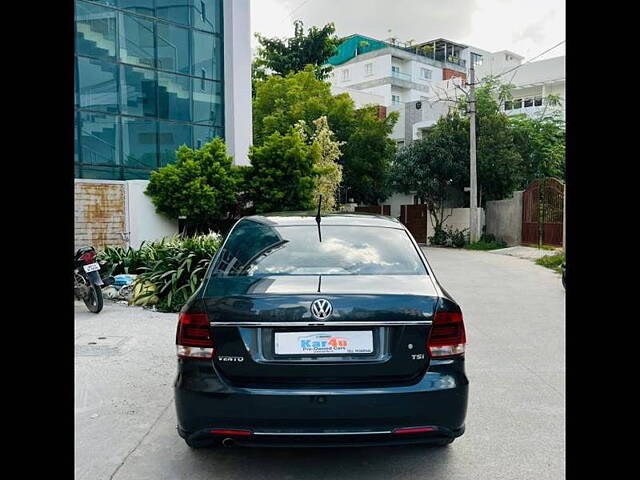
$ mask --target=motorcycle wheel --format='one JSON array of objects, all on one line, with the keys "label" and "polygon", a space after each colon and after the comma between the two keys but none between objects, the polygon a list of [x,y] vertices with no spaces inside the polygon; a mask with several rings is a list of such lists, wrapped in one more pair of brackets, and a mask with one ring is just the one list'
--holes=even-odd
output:
[{"label": "motorcycle wheel", "polygon": [[89,311],[93,313],[98,313],[102,310],[103,306],[103,295],[100,287],[95,285],[91,285],[89,290],[88,297],[84,298],[84,302]]}]

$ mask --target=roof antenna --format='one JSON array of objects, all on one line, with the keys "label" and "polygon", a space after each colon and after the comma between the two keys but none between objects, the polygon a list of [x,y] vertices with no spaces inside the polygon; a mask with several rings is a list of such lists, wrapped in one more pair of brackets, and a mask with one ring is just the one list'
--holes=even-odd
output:
[{"label": "roof antenna", "polygon": [[322,194],[320,194],[319,197],[318,207],[317,214],[315,218],[316,222],[317,222],[319,239],[320,243],[322,241],[321,236],[321,231],[320,227],[321,219],[321,212]]}]

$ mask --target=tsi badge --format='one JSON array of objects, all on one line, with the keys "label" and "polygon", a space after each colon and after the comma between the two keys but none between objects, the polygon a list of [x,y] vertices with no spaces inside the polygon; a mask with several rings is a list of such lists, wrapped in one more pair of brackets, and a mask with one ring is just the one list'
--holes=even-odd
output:
[{"label": "tsi badge", "polygon": [[244,357],[234,356],[218,356],[218,360],[222,362],[242,362],[244,361]]}]

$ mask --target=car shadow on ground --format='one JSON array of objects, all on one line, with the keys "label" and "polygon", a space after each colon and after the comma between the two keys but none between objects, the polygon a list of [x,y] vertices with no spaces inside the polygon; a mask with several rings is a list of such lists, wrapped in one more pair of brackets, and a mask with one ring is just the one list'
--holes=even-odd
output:
[{"label": "car shadow on ground", "polygon": [[[227,471],[233,471],[240,477],[246,467],[259,465],[265,478],[325,478],[332,474],[349,477],[353,474],[366,475],[367,479],[376,478],[388,478],[411,469],[415,469],[420,478],[430,477],[437,478],[446,471],[454,446],[408,445],[400,446],[325,448],[256,448],[236,447],[192,450],[188,456],[194,463],[190,466],[194,471],[205,470],[217,465]],[[415,463],[416,457],[421,460]]]}]

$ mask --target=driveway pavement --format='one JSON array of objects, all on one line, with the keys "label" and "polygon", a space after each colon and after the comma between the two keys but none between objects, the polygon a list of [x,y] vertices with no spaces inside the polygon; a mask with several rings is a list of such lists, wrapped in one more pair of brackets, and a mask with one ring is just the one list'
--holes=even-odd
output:
[{"label": "driveway pavement", "polygon": [[469,479],[564,479],[564,418],[564,292],[559,275],[524,259],[481,252],[426,247],[427,256],[439,280],[462,306],[468,335],[467,368],[470,381],[470,395],[465,434],[445,449],[420,446],[330,449],[252,449],[190,450],[175,432],[175,415],[171,387],[175,373],[175,314],[163,314],[107,302],[99,316],[87,312],[82,303],[76,303],[76,479],[295,479],[394,478]]}]

